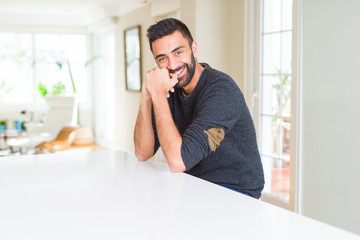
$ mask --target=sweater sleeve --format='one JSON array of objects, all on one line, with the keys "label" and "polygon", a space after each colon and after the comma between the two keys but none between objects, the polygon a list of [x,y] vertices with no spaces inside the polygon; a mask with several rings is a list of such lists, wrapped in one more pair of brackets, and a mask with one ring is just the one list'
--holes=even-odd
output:
[{"label": "sweater sleeve", "polygon": [[187,170],[189,170],[202,160],[207,157],[221,147],[221,143],[235,124],[240,120],[242,106],[245,102],[242,93],[234,81],[220,78],[205,87],[199,96],[197,106],[195,110],[194,118],[192,122],[185,131],[182,137],[183,142],[181,148],[181,155]]}]

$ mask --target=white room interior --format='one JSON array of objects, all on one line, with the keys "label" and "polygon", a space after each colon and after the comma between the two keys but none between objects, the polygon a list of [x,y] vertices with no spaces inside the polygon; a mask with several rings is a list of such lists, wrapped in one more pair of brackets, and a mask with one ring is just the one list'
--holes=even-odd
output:
[{"label": "white room interior", "polygon": [[[90,127],[94,135],[94,141],[100,146],[106,149],[119,149],[134,153],[133,134],[141,92],[127,91],[125,80],[124,30],[140,25],[141,29],[141,65],[143,78],[148,69],[152,69],[155,65],[146,37],[146,29],[158,20],[167,16],[178,17],[187,24],[199,46],[199,59],[232,76],[243,92],[250,109],[253,113],[256,100],[253,95],[254,82],[256,78],[256,33],[256,11],[259,0],[103,0],[52,1],[0,0],[0,32],[54,33],[81,34],[86,36],[87,58],[98,55],[104,56],[86,68],[89,98],[84,102],[79,102],[79,125]],[[355,233],[360,235],[360,140],[360,112],[357,106],[360,101],[360,96],[357,92],[360,87],[360,45],[360,2],[356,0],[293,0],[296,23],[294,43],[296,47],[293,61],[296,67],[293,78],[297,81],[296,95],[297,103],[295,150],[296,163],[294,167],[294,206],[292,210],[301,214]],[[19,119],[25,117],[20,114],[21,110],[31,108],[34,113],[34,118],[39,120],[45,111],[44,104],[29,105],[25,102],[20,104],[4,104],[0,95],[0,119]]]}]

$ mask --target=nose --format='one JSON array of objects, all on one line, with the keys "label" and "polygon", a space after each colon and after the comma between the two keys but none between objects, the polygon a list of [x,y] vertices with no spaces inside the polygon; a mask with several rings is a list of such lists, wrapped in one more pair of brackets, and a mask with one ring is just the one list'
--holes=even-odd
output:
[{"label": "nose", "polygon": [[175,70],[176,68],[176,62],[174,58],[170,57],[168,59],[168,67],[167,65],[168,70]]}]

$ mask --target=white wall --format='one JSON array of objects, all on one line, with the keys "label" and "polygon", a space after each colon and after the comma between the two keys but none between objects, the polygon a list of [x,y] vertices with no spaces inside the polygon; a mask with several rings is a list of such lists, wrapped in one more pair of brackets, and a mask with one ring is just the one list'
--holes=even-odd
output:
[{"label": "white wall", "polygon": [[199,54],[198,60],[201,62],[207,62],[212,68],[220,69],[224,72],[229,72],[229,59],[228,55],[229,51],[230,36],[229,15],[229,0],[197,0],[195,7],[195,30],[196,40],[198,44]]},{"label": "white wall", "polygon": [[302,63],[303,69],[302,73],[303,131],[303,190],[302,208],[304,215],[323,221],[360,234],[360,106],[360,29],[360,1],[356,0],[302,0],[302,11],[303,47]]},{"label": "white wall", "polygon": [[117,87],[116,91],[117,111],[116,115],[117,119],[116,132],[116,145],[120,149],[132,152],[134,151],[133,134],[135,124],[140,100],[140,93],[136,92],[126,91],[125,76],[124,47],[124,30],[131,27],[139,25],[141,26],[141,41],[142,77],[144,78],[146,71],[154,67],[153,62],[146,37],[146,30],[152,22],[150,18],[150,7],[146,6],[134,11],[119,18],[118,22],[117,43]]},{"label": "white wall", "polygon": [[229,13],[228,11],[229,19],[229,24],[228,35],[226,36],[229,40],[228,51],[228,64],[229,66],[228,73],[237,83],[244,94],[248,89],[246,85],[245,72],[245,61],[246,57],[245,44],[245,38],[246,26],[245,27],[246,12],[245,11],[246,5],[245,1],[234,0],[230,0],[229,5]]},{"label": "white wall", "polygon": [[194,20],[195,24],[194,39],[198,42],[199,56],[198,58],[200,62],[207,62],[210,66],[226,73],[232,77],[236,81],[240,88],[244,91],[245,87],[244,70],[244,40],[245,28],[244,24],[245,18],[245,1],[233,0],[197,0],[195,3],[195,15]]}]

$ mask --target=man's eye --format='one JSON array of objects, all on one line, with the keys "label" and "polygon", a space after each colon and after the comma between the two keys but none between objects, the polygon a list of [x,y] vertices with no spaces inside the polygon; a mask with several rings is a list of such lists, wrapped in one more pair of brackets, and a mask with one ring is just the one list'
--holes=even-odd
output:
[{"label": "man's eye", "polygon": [[158,57],[158,62],[161,63],[165,61],[167,59],[164,57],[160,57],[159,59]]},{"label": "man's eye", "polygon": [[178,55],[181,55],[182,53],[183,52],[179,50],[180,51],[178,51],[174,54]]}]

